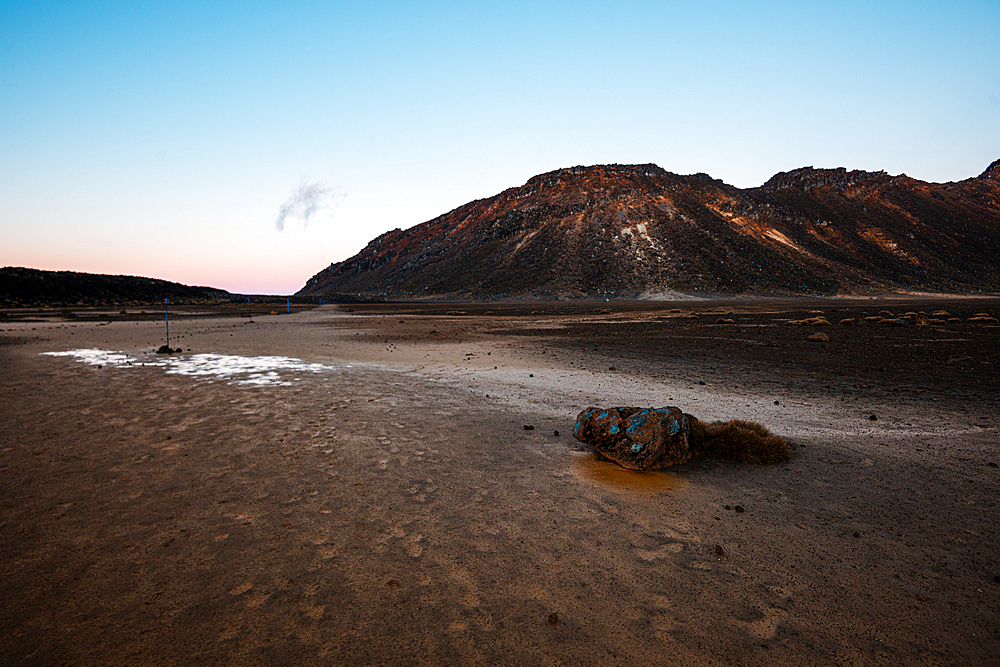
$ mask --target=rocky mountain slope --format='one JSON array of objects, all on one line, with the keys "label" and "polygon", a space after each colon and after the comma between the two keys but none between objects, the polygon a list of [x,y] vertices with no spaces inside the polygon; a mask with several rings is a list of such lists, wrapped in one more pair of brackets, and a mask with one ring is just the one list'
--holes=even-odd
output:
[{"label": "rocky mountain slope", "polygon": [[729,294],[824,294],[898,291],[1000,291],[1000,159],[979,176],[958,182],[937,184],[879,172],[805,168],[777,174],[759,188],[739,189],[703,174],[680,176],[653,165],[605,165],[562,169],[531,178],[525,185],[470,203],[423,224],[382,234],[351,259],[330,265],[307,282],[300,295],[350,295],[373,298],[418,298],[432,296],[495,298],[634,297],[674,292]]}]

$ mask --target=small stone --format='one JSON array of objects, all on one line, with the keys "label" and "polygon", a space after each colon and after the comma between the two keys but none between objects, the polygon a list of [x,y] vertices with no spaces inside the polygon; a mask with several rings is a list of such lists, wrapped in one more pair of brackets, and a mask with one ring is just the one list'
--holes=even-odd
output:
[{"label": "small stone", "polygon": [[744,507],[740,505],[735,505],[734,510],[738,513],[742,513],[746,512]]},{"label": "small stone", "polygon": [[558,614],[554,612],[548,616],[548,623],[552,625],[554,625],[558,623]]},{"label": "small stone", "polygon": [[609,369],[609,371],[616,371],[616,366],[610,366]]},{"label": "small stone", "polygon": [[724,556],[725,554],[723,547],[720,545],[715,545],[715,554],[720,557]]},{"label": "small stone", "polygon": [[725,505],[723,509],[730,510],[733,508],[729,505]]},{"label": "small stone", "polygon": [[988,466],[994,468],[998,468],[998,464],[996,462],[992,462],[992,461],[987,463]]},{"label": "small stone", "polygon": [[808,336],[807,339],[808,341],[817,342],[830,342],[830,337],[825,333],[820,332],[816,332]]},{"label": "small stone", "polygon": [[878,415],[872,414],[867,418],[871,421],[877,421],[878,417],[876,416]]},{"label": "small stone", "polygon": [[697,385],[706,385],[705,381],[698,381]]},{"label": "small stone", "polygon": [[922,595],[918,595],[916,599],[919,601],[926,601],[927,599],[926,597]]},{"label": "small stone", "polygon": [[1000,584],[1000,575],[997,575],[993,577],[994,584],[995,583],[996,583]]},{"label": "small stone", "polygon": [[533,378],[534,377],[533,374],[529,374],[530,375],[528,376]]},{"label": "small stone", "polygon": [[533,425],[529,425],[525,424],[523,428],[527,431],[534,430],[535,427]]},{"label": "small stone", "polygon": [[558,437],[560,434],[559,430],[554,430],[554,436]]},{"label": "small stone", "polygon": [[775,402],[774,400],[774,405],[780,405],[780,402],[776,400]]}]

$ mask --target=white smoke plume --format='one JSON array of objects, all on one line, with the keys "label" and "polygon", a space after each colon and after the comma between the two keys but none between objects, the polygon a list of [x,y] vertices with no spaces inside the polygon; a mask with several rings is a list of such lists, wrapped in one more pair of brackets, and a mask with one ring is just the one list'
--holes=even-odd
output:
[{"label": "white smoke plume", "polygon": [[335,189],[318,182],[309,184],[303,182],[300,187],[292,192],[288,200],[281,205],[276,221],[276,228],[279,232],[285,229],[285,221],[289,219],[297,219],[302,221],[304,229],[310,218],[318,211],[328,206],[327,200],[335,196]]}]

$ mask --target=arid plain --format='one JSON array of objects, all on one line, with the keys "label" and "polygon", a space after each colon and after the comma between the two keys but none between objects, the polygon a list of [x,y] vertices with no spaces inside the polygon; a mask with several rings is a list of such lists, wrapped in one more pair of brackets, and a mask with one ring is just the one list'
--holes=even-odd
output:
[{"label": "arid plain", "polygon": [[[1000,326],[970,316],[1000,313],[1000,299],[925,297],[892,300],[773,300],[525,304],[391,304],[331,306],[252,318],[191,308],[171,318],[171,344],[185,350],[169,357],[152,353],[163,342],[164,322],[134,313],[89,311],[74,319],[43,312],[0,322],[0,664],[188,664],[861,665],[974,665],[1000,662],[1000,375]],[[590,405],[676,405],[704,420],[738,418],[758,421],[791,441],[794,457],[788,464],[755,467],[701,459],[657,473],[630,473],[600,460],[569,435],[577,412]],[[925,326],[877,323],[842,327],[839,320],[944,309],[954,321]],[[787,326],[820,310],[833,325]]]}]

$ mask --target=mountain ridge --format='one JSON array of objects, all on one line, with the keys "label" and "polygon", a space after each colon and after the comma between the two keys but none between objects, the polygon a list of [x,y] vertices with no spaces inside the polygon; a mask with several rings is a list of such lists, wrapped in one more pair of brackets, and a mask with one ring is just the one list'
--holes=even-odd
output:
[{"label": "mountain ridge", "polygon": [[191,286],[164,280],[134,276],[96,274],[67,271],[49,271],[20,267],[2,267],[0,271],[0,305],[5,307],[43,304],[82,305],[99,305],[156,302],[168,297],[173,302],[199,302],[233,297],[234,295],[222,289],[200,286]]},{"label": "mountain ridge", "polygon": [[721,294],[801,294],[822,295],[910,290],[956,292],[973,290],[1000,291],[1000,163],[997,159],[979,177],[941,184],[920,181],[903,174],[806,167],[776,174],[758,188],[738,189],[706,174],[677,175],[654,164],[577,166],[546,172],[488,198],[471,201],[425,223],[379,235],[354,257],[331,265],[311,278],[298,295],[348,294],[368,298],[610,298],[678,292]]}]

